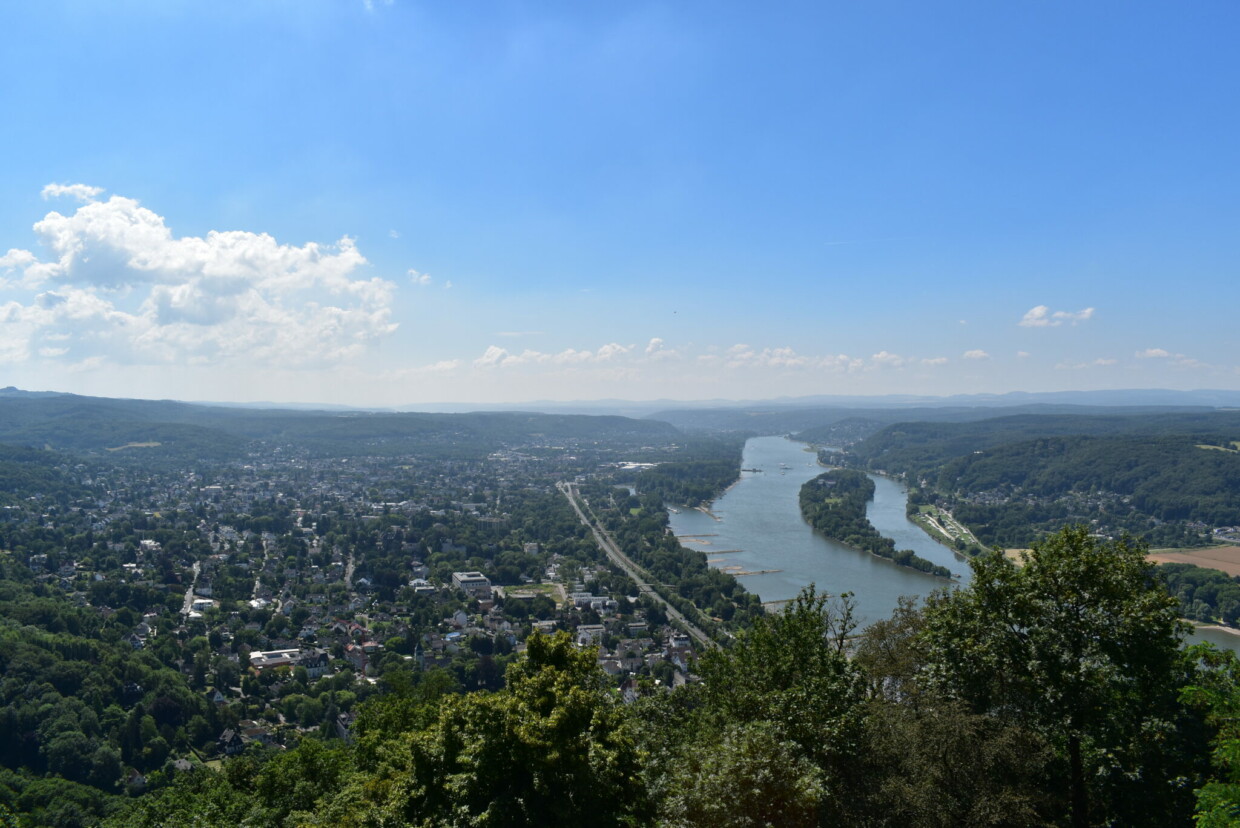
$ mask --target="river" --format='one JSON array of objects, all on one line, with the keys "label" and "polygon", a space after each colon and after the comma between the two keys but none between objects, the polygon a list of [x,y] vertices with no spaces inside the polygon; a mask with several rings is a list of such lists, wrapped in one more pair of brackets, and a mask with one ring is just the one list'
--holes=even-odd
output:
[{"label": "river", "polygon": [[[922,596],[950,584],[946,579],[930,576],[835,542],[812,530],[800,515],[798,496],[801,485],[826,470],[818,464],[815,453],[805,444],[778,437],[751,438],[745,445],[740,479],[710,507],[714,517],[695,510],[680,509],[670,514],[672,528],[686,546],[704,551],[713,565],[738,573],[745,587],[766,602],[789,600],[810,582],[831,595],[852,591],[861,625],[889,616],[902,595]],[[894,539],[898,549],[910,548],[923,557],[943,565],[966,581],[970,573],[966,562],[905,518],[906,489],[893,480],[875,476],[876,494],[866,513],[881,534]]]},{"label": "river", "polygon": [[[825,471],[808,445],[780,437],[756,437],[745,442],[740,479],[710,507],[713,517],[697,510],[677,509],[669,514],[671,526],[685,546],[704,551],[712,565],[737,573],[745,587],[766,603],[790,599],[811,582],[827,593],[853,592],[860,626],[889,616],[902,595],[922,596],[950,584],[947,580],[924,574],[829,540],[809,527],[800,514],[798,496],[802,484]],[[967,583],[971,572],[962,557],[937,542],[906,518],[907,489],[892,479],[871,475],[876,485],[875,499],[870,503],[866,514],[880,533],[895,540],[897,549],[909,549],[960,576],[954,583]],[[1215,629],[1199,629],[1194,637],[1240,653],[1240,636]]]}]

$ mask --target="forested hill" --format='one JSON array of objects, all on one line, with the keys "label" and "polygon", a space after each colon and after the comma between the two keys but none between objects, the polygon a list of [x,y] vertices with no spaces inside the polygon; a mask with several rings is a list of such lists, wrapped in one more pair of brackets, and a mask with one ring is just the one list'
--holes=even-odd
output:
[{"label": "forested hill", "polygon": [[906,473],[911,477],[920,477],[959,457],[1003,445],[1050,437],[1077,436],[1128,436],[1148,438],[1175,436],[1203,443],[1240,439],[1240,411],[1201,411],[1165,413],[1070,415],[1022,415],[998,417],[972,422],[901,422],[886,427],[851,448],[851,453],[861,464]]},{"label": "forested hill", "polygon": [[681,433],[668,423],[613,416],[556,415],[522,412],[494,412],[455,414],[336,412],[238,409],[164,401],[129,400],[62,395],[0,394],[0,442],[77,453],[112,453],[117,460],[139,452],[144,458],[173,457],[224,459],[240,456],[255,440],[270,445],[292,445],[315,456],[393,455],[428,449],[483,454],[514,442],[603,441],[640,446],[649,444],[660,445],[676,440]]},{"label": "forested hill", "polygon": [[1102,533],[1131,532],[1157,546],[1193,546],[1210,541],[1210,527],[1240,525],[1240,411],[1126,416],[1004,417],[970,424],[906,423],[891,426],[853,447],[849,457],[859,466],[907,474],[909,481],[925,490],[918,496],[949,508],[985,543],[1022,547],[1041,534],[1075,522],[1089,523]]}]

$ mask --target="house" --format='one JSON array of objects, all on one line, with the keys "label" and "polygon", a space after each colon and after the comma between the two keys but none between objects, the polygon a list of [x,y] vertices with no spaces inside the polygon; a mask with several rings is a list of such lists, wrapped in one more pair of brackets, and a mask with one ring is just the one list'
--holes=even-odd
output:
[{"label": "house", "polygon": [[436,587],[428,581],[420,577],[409,580],[409,585],[413,590],[415,594],[420,595],[432,594],[436,592]]},{"label": "house", "polygon": [[221,752],[229,756],[235,755],[243,751],[245,746],[241,735],[236,731],[230,728],[225,730],[217,740],[217,744]]},{"label": "house", "polygon": [[339,714],[336,718],[335,726],[337,734],[342,740],[349,742],[353,741],[352,727],[356,719],[356,714],[352,712],[344,712]]},{"label": "house", "polygon": [[326,650],[320,649],[303,651],[298,661],[299,666],[305,667],[308,675],[312,679],[321,677],[327,673],[330,661]]},{"label": "house", "polygon": [[345,647],[344,657],[358,672],[365,673],[369,665],[367,655],[361,646],[354,644],[350,644]]},{"label": "house", "polygon": [[600,642],[605,632],[603,625],[581,625],[577,627],[575,638],[578,646],[583,647],[592,646]]},{"label": "house", "polygon": [[126,785],[133,793],[139,793],[145,790],[147,785],[147,780],[145,776],[137,770],[131,768],[126,776]]}]

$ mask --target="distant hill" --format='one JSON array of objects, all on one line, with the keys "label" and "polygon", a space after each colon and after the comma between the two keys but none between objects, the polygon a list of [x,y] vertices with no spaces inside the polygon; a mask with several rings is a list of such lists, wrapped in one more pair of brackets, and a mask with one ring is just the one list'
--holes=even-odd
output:
[{"label": "distant hill", "polygon": [[441,414],[303,411],[242,409],[163,401],[131,400],[77,396],[11,393],[0,395],[0,442],[67,452],[106,455],[117,461],[136,454],[145,458],[222,459],[238,457],[254,444],[290,445],[318,456],[400,455],[418,450],[483,453],[514,443],[570,441],[601,441],[613,444],[665,444],[683,435],[668,423],[612,416],[554,415],[524,412],[488,412],[464,414]]},{"label": "distant hill", "polygon": [[1216,409],[1203,406],[1135,406],[1123,407],[1058,403],[1029,403],[1002,407],[988,406],[946,406],[897,407],[749,408],[688,409],[662,411],[649,417],[671,423],[686,432],[772,434],[793,433],[800,439],[810,443],[842,444],[854,442],[893,424],[903,422],[969,422],[989,419],[1005,415],[1073,415],[1143,414],[1178,412],[1208,412]]}]

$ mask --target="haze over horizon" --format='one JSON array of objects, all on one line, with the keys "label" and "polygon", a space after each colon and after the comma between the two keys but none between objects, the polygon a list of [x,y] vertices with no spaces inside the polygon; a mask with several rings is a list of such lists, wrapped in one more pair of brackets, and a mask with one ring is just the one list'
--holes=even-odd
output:
[{"label": "haze over horizon", "polygon": [[10,114],[0,206],[0,385],[105,396],[386,406],[548,400],[750,400],[817,395],[930,395],[1143,388],[1240,390],[1238,184],[1232,92],[1240,78],[1239,7],[1218,2],[1177,9],[1127,4],[788,4],[759,12],[744,4],[432,4],[394,0],[89,4],[57,1],[5,6],[2,103]]}]

